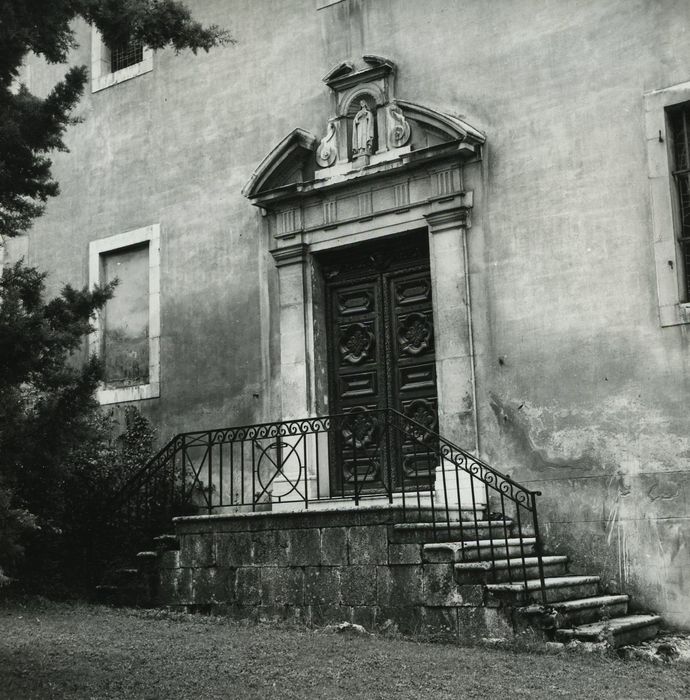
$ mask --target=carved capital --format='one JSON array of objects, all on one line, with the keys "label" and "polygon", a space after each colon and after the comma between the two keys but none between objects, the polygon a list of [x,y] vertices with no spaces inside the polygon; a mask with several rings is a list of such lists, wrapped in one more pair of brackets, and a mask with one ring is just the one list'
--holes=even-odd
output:
[{"label": "carved capital", "polygon": [[430,231],[433,234],[442,232],[451,229],[469,229],[471,225],[470,216],[471,206],[464,205],[429,213],[425,215]]},{"label": "carved capital", "polygon": [[281,267],[294,264],[302,264],[306,259],[308,251],[308,246],[301,242],[270,251],[275,261],[276,267]]}]

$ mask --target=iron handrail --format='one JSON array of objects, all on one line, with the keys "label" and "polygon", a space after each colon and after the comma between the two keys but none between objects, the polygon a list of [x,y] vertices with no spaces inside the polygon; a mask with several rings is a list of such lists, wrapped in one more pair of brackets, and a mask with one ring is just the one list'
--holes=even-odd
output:
[{"label": "iron handrail", "polygon": [[[139,494],[158,494],[157,508],[168,508],[168,515],[157,513],[157,521],[177,515],[193,504],[195,496],[205,501],[199,505],[210,513],[216,508],[239,506],[255,510],[272,503],[302,502],[307,509],[311,501],[335,498],[353,498],[356,506],[365,494],[385,495],[392,504],[395,491],[401,498],[404,521],[415,517],[419,523],[431,512],[434,539],[438,540],[459,527],[462,536],[466,528],[473,528],[478,558],[484,545],[490,547],[492,559],[503,557],[508,561],[508,574],[512,579],[511,563],[515,558],[515,547],[519,548],[520,572],[527,590],[528,553],[523,532],[528,523],[523,519],[527,513],[534,533],[534,546],[543,601],[546,605],[542,548],[535,498],[542,493],[526,487],[422,423],[394,409],[363,409],[340,414],[179,433],[166,443],[125,484],[115,498],[110,510],[127,507],[136,500],[135,512],[140,513]],[[340,492],[334,484],[324,491],[319,484],[320,472],[327,461],[340,460]],[[394,488],[391,461],[412,457],[423,465],[410,479],[402,467]],[[460,473],[468,475],[470,495],[465,494],[467,512],[475,511],[470,520],[463,520]],[[286,493],[280,493],[275,484],[292,468],[293,474]],[[520,532],[519,545],[510,544],[508,533],[513,521]],[[475,504],[485,503],[486,520],[479,519]],[[492,518],[488,508],[493,494],[499,512]],[[493,528],[498,526],[506,533],[503,540],[494,539]],[[316,489],[310,488],[307,481],[315,475]],[[488,524],[488,542],[480,536]],[[348,484],[343,473],[348,462]],[[241,467],[232,460],[241,457]],[[450,514],[455,508],[457,519]]]},{"label": "iron handrail", "polygon": [[[119,493],[126,496],[143,476],[154,474],[166,464],[183,445],[189,446],[195,444],[186,442],[187,438],[210,436],[210,444],[214,445],[244,439],[271,437],[286,437],[300,435],[298,426],[321,427],[326,431],[334,419],[345,418],[353,414],[341,413],[323,417],[303,418],[286,421],[276,421],[178,433],[153,455],[127,482]],[[475,477],[484,480],[479,472],[472,471],[472,467],[463,466],[462,460],[471,461],[474,466],[526,494],[538,496],[542,495],[541,491],[529,489],[456,444],[448,440],[426,426],[394,409],[388,408],[361,411],[365,414],[385,412],[398,417],[422,433],[428,434],[445,447],[446,452],[438,454]],[[456,457],[450,458],[453,454],[461,456],[461,461]],[[295,426],[283,430],[283,426]]]},{"label": "iron handrail", "polygon": [[[471,467],[463,465],[462,461],[471,461],[475,469],[490,473],[493,479],[498,479],[527,495],[542,496],[541,491],[533,490],[523,486],[508,476],[466,450],[437,433],[426,426],[394,409],[383,409],[415,427],[422,434],[427,434],[440,444],[444,444],[444,448],[438,451],[439,456],[449,460],[456,466],[466,471],[472,476],[483,481],[488,480]],[[453,458],[449,455],[458,455]]]}]

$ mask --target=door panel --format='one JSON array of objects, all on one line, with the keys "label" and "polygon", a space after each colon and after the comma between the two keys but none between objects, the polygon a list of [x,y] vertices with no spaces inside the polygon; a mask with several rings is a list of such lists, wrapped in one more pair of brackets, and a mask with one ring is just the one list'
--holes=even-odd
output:
[{"label": "door panel", "polygon": [[[392,407],[435,432],[438,426],[436,382],[435,347],[430,275],[428,269],[420,272],[391,273],[389,283],[392,290],[390,310],[392,335],[394,339],[392,363],[395,368]],[[402,441],[399,459],[401,471],[398,479],[408,488],[415,488],[428,484],[434,475],[435,466],[427,450],[423,449],[415,439],[408,437]]]},{"label": "door panel", "polygon": [[396,455],[385,454],[386,436],[379,422],[363,414],[363,410],[394,408],[434,430],[437,426],[436,376],[434,346],[434,332],[428,250],[424,235],[376,247],[367,246],[323,260],[328,299],[329,375],[331,413],[353,413],[351,425],[345,426],[332,444],[331,479],[333,492],[376,491],[415,486],[428,482],[433,471],[427,451],[408,438],[400,446],[401,453]]},{"label": "door panel", "polygon": [[[367,278],[331,286],[331,323],[331,371],[335,394],[332,404],[335,413],[354,413],[381,408],[385,405],[385,373],[383,331],[384,320],[381,315],[382,297],[379,277],[369,274]],[[381,460],[377,459],[379,439],[378,430],[374,424],[368,425],[363,417],[343,426],[336,440],[334,454],[335,472],[331,477],[339,491],[383,489],[385,484]]]}]

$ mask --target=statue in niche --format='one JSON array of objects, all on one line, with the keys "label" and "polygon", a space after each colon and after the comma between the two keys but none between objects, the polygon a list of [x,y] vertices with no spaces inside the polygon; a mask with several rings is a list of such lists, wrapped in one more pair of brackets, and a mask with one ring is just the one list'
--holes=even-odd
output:
[{"label": "statue in niche", "polygon": [[374,137],[374,115],[365,100],[360,100],[360,109],[356,114],[353,121],[353,137],[352,141],[353,147],[353,156],[356,157],[364,155],[371,155],[373,149]]},{"label": "statue in niche", "polygon": [[407,122],[401,109],[393,100],[388,107],[389,124],[388,131],[388,137],[389,147],[400,147],[405,145],[409,140],[411,133],[410,126]]},{"label": "statue in niche", "polygon": [[316,159],[319,166],[324,167],[329,167],[334,164],[337,157],[337,147],[336,142],[337,132],[334,120],[330,120],[327,129],[327,133],[321,141],[316,153]]}]

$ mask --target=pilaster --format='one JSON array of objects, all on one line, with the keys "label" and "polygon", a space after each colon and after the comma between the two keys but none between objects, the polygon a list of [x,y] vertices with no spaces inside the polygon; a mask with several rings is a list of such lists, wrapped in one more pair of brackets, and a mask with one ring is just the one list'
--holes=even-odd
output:
[{"label": "pilaster", "polygon": [[[476,411],[476,398],[473,350],[471,307],[466,238],[470,223],[473,193],[469,192],[451,200],[433,202],[431,209],[425,216],[429,230],[430,262],[433,292],[438,400],[439,434],[467,450],[475,453],[477,444]],[[469,476],[461,482],[458,497],[463,507],[467,507],[473,498]],[[483,490],[475,483],[474,504],[478,505],[485,500]],[[439,468],[454,472],[454,466],[439,464]],[[454,477],[446,483],[454,483]]]},{"label": "pilaster", "polygon": [[271,251],[278,271],[279,284],[280,332],[281,368],[281,398],[282,402],[281,419],[288,420],[303,418],[310,415],[309,385],[308,369],[309,363],[307,330],[309,311],[307,307],[307,297],[306,260],[308,247],[302,241]]}]

